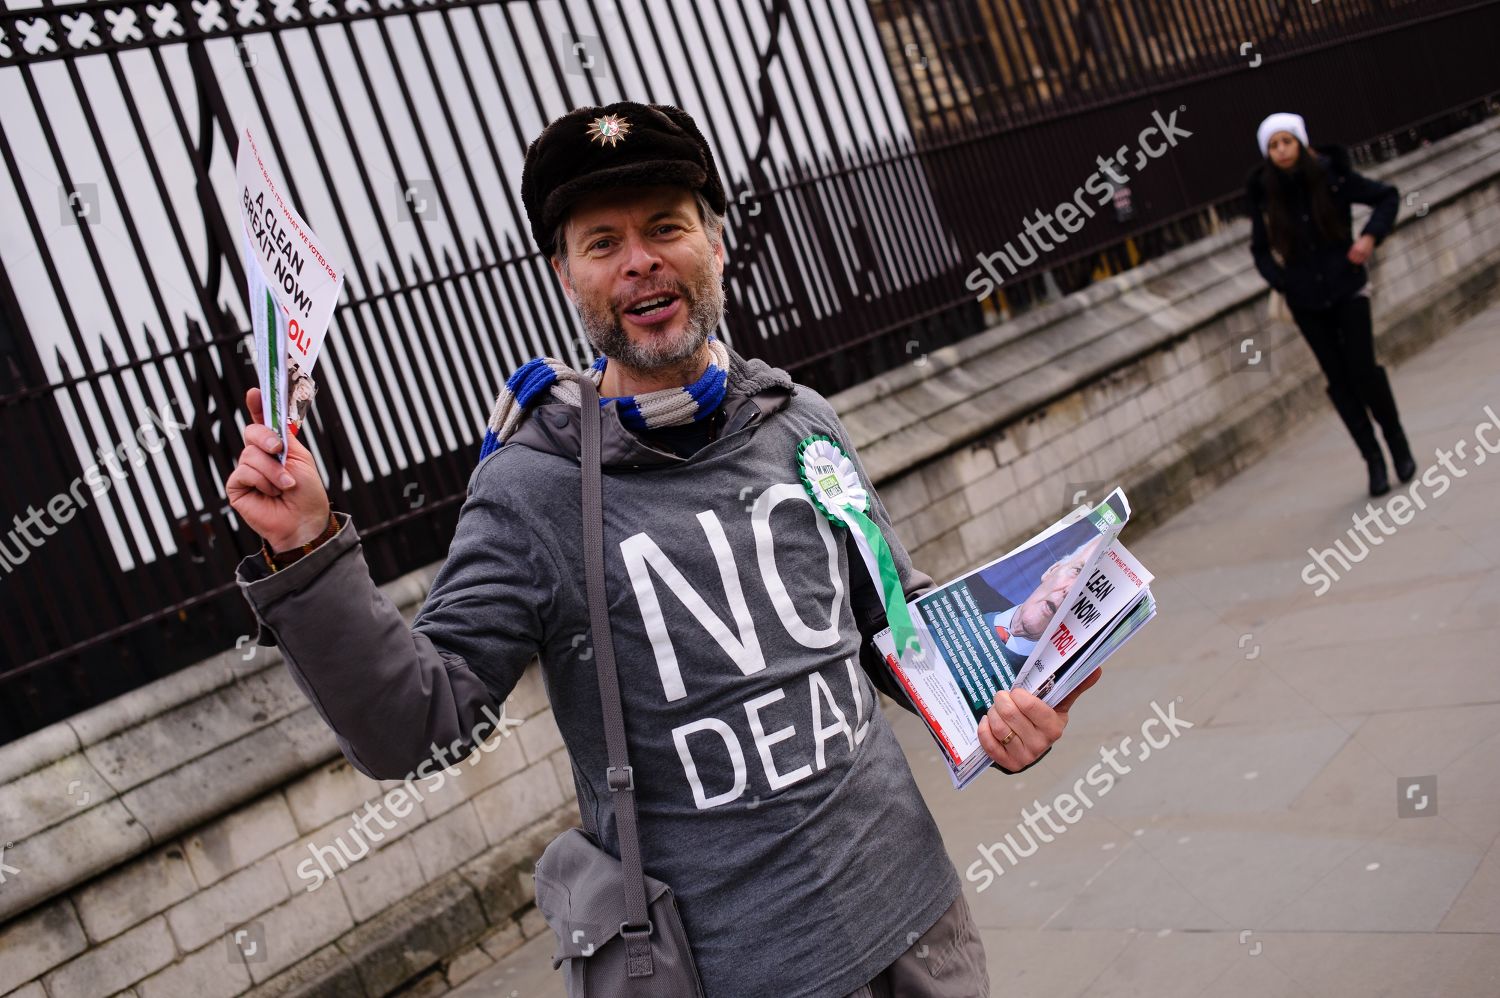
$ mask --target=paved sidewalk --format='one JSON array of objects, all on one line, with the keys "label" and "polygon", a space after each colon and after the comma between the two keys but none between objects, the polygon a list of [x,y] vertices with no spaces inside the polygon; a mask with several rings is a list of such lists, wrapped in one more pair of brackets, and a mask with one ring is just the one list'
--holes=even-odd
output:
[{"label": "paved sidewalk", "polygon": [[[1009,831],[1025,851],[1021,812],[1071,790],[1109,748],[1132,736],[1112,788],[1083,786],[1095,803],[1057,833],[1015,864],[992,850],[1004,874],[964,885],[983,931],[995,995],[1184,998],[1498,995],[1500,991],[1500,784],[1494,772],[1500,737],[1500,454],[1478,465],[1474,435],[1487,404],[1500,414],[1500,309],[1491,309],[1391,373],[1407,431],[1425,468],[1439,449],[1467,441],[1446,492],[1414,482],[1426,505],[1387,538],[1372,523],[1376,544],[1320,597],[1302,576],[1309,548],[1362,550],[1346,532],[1365,507],[1363,466],[1331,408],[1317,416],[1277,451],[1130,547],[1156,574],[1160,616],[1108,665],[1106,680],[1082,699],[1065,738],[1043,765],[1018,778],[990,775],[962,794],[954,792],[916,719],[902,712],[896,727],[961,875]],[[563,997],[562,981],[550,969],[551,935],[544,933],[451,994]],[[1137,746],[1154,702],[1194,726],[1141,760]],[[1400,780],[1428,777],[1404,794]]]}]

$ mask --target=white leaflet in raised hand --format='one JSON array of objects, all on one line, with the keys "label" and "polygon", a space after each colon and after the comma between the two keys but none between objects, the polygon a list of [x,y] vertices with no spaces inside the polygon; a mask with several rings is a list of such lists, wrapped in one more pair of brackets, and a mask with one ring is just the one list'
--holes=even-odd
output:
[{"label": "white leaflet in raised hand", "polygon": [[[284,389],[277,404],[283,420],[290,409],[294,419],[301,419],[312,396],[311,373],[319,355],[343,282],[343,266],[332,259],[326,248],[286,198],[267,150],[260,148],[248,127],[241,131],[236,167],[241,219],[247,241],[247,279],[253,324],[267,321],[256,313],[263,309],[267,289],[276,304],[276,332],[267,331],[265,352],[257,348],[257,363],[265,402],[267,425],[272,425],[267,386],[276,367],[285,367]],[[280,342],[285,364],[272,365],[269,350],[271,342]],[[285,423],[277,430],[285,442]]]}]

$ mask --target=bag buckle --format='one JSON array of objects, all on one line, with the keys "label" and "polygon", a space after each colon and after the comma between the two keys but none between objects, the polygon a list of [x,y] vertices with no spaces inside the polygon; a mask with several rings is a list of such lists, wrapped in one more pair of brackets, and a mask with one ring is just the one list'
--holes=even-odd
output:
[{"label": "bag buckle", "polygon": [[654,923],[648,918],[644,926],[632,926],[627,922],[622,922],[620,926],[620,934],[622,938],[628,938],[632,936],[640,936],[648,939],[654,930]]},{"label": "bag buckle", "polygon": [[[633,769],[630,765],[621,767],[607,766],[606,775],[606,780],[609,790],[613,792],[621,790],[634,790]],[[622,784],[617,785],[615,776],[616,772],[623,772],[625,780]]]},{"label": "bag buckle", "polygon": [[627,921],[620,924],[620,935],[625,944],[627,977],[632,978],[652,977],[655,973],[652,945],[649,938],[654,928],[649,916],[643,927],[631,927]]}]

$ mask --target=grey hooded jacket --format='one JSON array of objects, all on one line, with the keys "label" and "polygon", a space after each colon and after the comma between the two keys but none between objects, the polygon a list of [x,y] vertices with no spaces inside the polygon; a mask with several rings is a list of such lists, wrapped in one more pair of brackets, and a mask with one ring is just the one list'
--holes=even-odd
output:
[{"label": "grey hooded jacket", "polygon": [[[808,435],[823,433],[840,442],[870,486],[846,431],[827,400],[778,369],[731,352],[723,433],[686,459],[652,447],[621,425],[613,403],[602,409],[607,595],[638,802],[644,866],[676,892],[708,998],[840,998],[869,981],[939,918],[960,894],[960,880],[874,692],[878,688],[913,710],[867,638],[885,625],[883,607],[851,540],[813,507],[795,472],[795,447]],[[578,781],[580,807],[592,810],[605,847],[618,856],[583,575],[580,528],[579,411],[568,403],[539,402],[516,434],[473,472],[449,554],[411,627],[371,580],[354,524],[342,513],[339,534],[307,557],[273,575],[256,556],[241,562],[237,579],[261,626],[260,643],[279,645],[295,679],[332,730],[351,765],[375,779],[403,779],[454,742],[465,756],[535,655]],[[872,487],[870,514],[886,535],[909,599],[934,581],[913,567]]]}]

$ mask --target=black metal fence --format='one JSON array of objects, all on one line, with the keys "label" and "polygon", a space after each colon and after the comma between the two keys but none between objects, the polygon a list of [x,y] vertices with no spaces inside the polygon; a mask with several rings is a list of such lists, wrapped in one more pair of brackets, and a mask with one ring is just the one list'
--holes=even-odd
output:
[{"label": "black metal fence", "polygon": [[[443,556],[493,394],[513,367],[542,352],[584,363],[578,327],[545,262],[529,243],[515,191],[527,141],[567,107],[622,98],[677,103],[692,112],[715,147],[733,202],[726,236],[727,338],[830,393],[979,329],[994,308],[1008,313],[1196,237],[1238,193],[1262,115],[1285,106],[1307,113],[1314,140],[1409,142],[1459,126],[1500,84],[1490,44],[1500,33],[1500,4],[1446,0],[1324,0],[1317,4],[1116,0],[743,0],[699,5],[673,0],[168,0],[0,1],[0,232],[0,432],[8,469],[0,484],[0,743],[237,643],[248,655],[250,619],[231,583],[235,561],[256,543],[223,503],[222,484],[239,450],[243,393],[252,383],[233,179],[236,134],[246,123],[265,139],[301,212],[350,266],[319,371],[320,395],[308,435],[338,505],[357,517],[379,580]],[[972,282],[977,262],[1022,232],[1032,212],[1067,200],[1097,161],[1173,110],[1190,138],[1133,174],[1107,210],[1012,274],[981,303]]]}]

